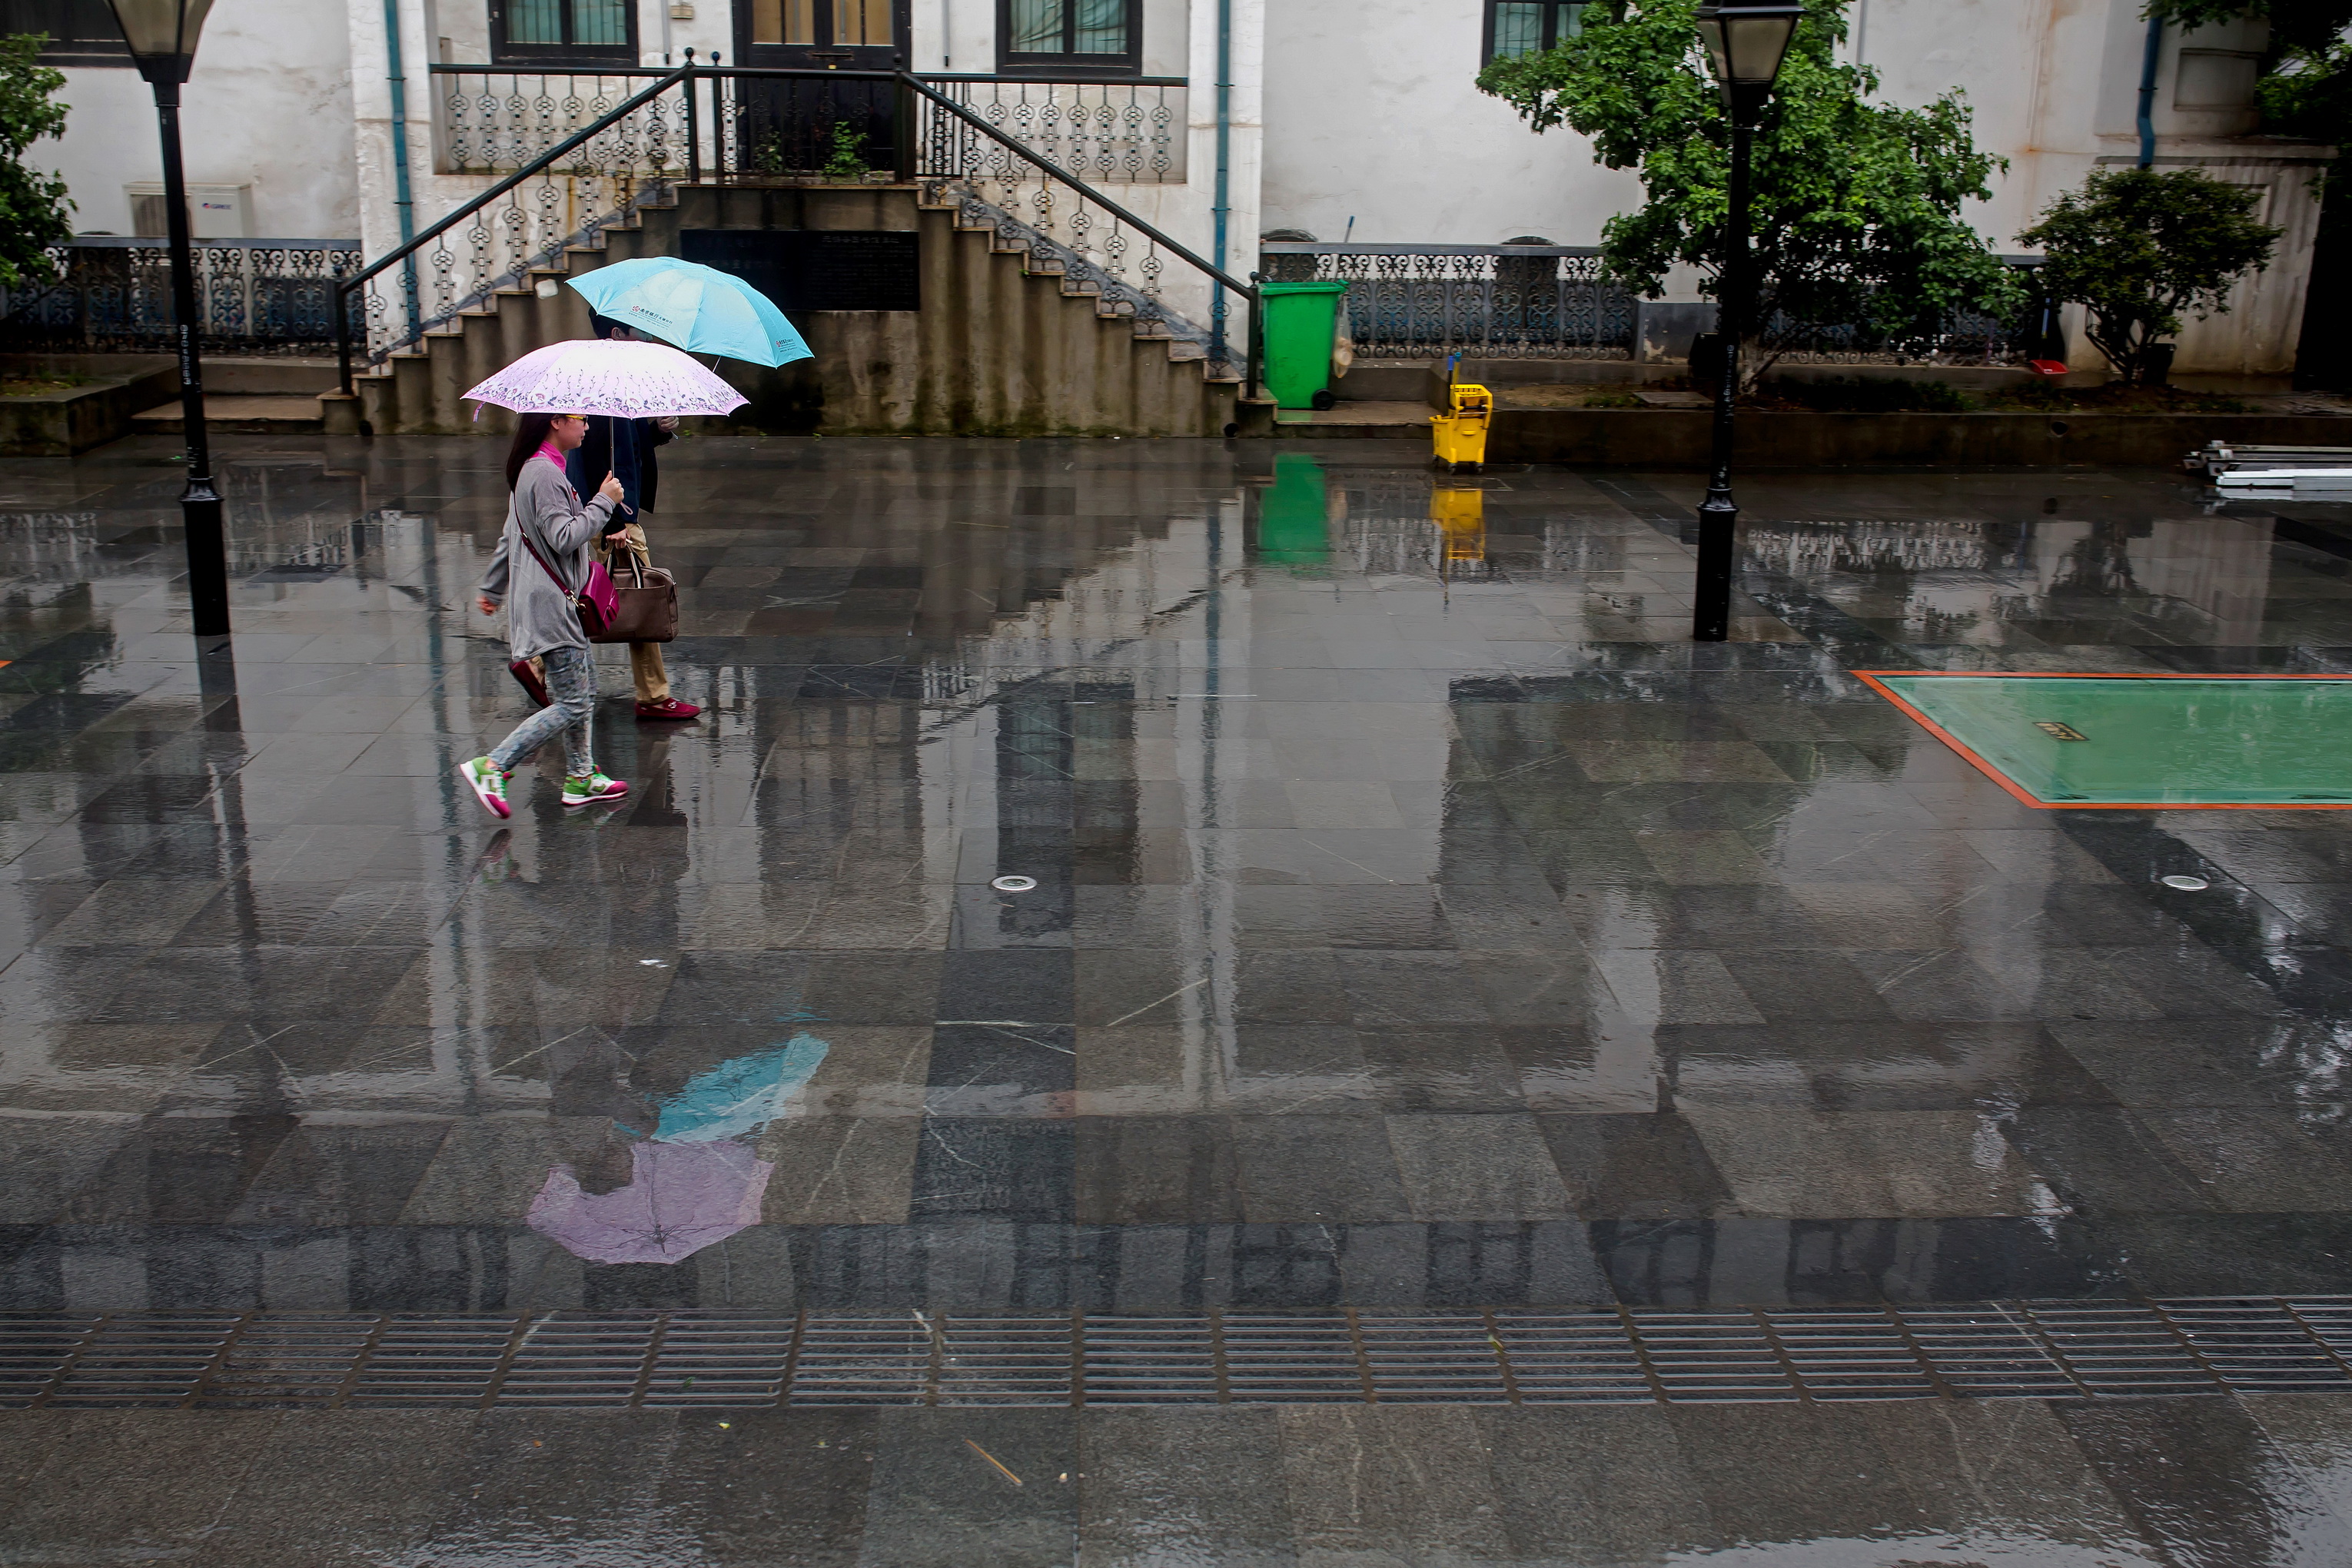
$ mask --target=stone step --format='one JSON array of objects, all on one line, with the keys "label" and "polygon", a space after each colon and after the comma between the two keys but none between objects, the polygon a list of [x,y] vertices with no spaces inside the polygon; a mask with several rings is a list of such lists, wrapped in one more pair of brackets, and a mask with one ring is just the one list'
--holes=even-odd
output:
[{"label": "stone step", "polygon": [[[287,434],[322,429],[322,416],[317,395],[216,394],[208,391],[205,400],[205,421],[208,431]],[[175,400],[133,415],[131,424],[133,432],[184,433],[183,406]]]},{"label": "stone step", "polygon": [[[508,358],[535,343],[542,323],[527,317],[519,334],[509,313],[520,302],[563,293],[567,280],[648,248],[646,219],[656,207],[676,206],[674,200],[648,205],[631,218],[604,227],[584,243],[569,246],[373,368],[359,368],[352,407],[332,411],[336,428],[461,428],[471,409],[449,410],[450,386],[478,378],[486,361],[478,351],[488,346]],[[1039,257],[1023,241],[1007,239],[993,222],[966,223],[961,200],[921,201],[919,193],[914,210],[946,215],[946,231],[983,235],[987,253],[1017,258],[1022,277],[1054,279],[1062,297],[1092,300],[1100,321],[1127,318],[1139,352],[1150,343],[1160,343],[1167,360],[1220,387],[1234,384],[1229,376],[1207,376],[1200,350],[1103,297],[1105,284],[1087,277],[1070,277],[1071,265],[1058,257]],[[1187,417],[1181,390],[1168,408],[1155,407],[1150,418]],[[730,206],[721,209],[722,226],[756,227]],[[170,429],[160,408],[141,427]],[[708,187],[730,200],[745,194],[738,188]],[[650,247],[659,252],[667,237]],[[651,231],[667,237],[667,226]]]},{"label": "stone step", "polygon": [[1431,437],[1430,408],[1420,402],[1341,402],[1329,411],[1277,409],[1273,416],[1275,434],[1337,437],[1382,438],[1429,441]]},{"label": "stone step", "polygon": [[314,395],[334,389],[339,384],[338,363],[332,357],[206,357],[202,365],[202,377],[208,395]]}]

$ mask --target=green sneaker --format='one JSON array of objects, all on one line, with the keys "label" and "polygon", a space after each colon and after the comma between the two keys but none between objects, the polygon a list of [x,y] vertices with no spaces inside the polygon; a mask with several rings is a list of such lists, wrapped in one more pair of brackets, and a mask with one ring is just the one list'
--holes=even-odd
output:
[{"label": "green sneaker", "polygon": [[562,788],[562,802],[565,806],[575,806],[603,801],[617,800],[626,795],[628,787],[625,782],[612,779],[598,771],[585,775],[567,776]]},{"label": "green sneaker", "polygon": [[457,772],[473,791],[480,804],[494,816],[503,819],[510,816],[511,809],[506,795],[506,775],[485,755],[462,763]]}]

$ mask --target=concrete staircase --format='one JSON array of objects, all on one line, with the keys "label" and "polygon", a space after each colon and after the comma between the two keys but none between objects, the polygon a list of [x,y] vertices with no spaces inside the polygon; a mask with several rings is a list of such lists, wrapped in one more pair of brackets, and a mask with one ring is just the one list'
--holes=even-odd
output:
[{"label": "concrete staircase", "polygon": [[919,186],[684,186],[531,275],[358,380],[355,397],[322,396],[328,429],[389,434],[493,432],[507,426],[495,409],[478,421],[461,394],[520,355],[551,342],[589,335],[589,309],[565,279],[629,258],[677,254],[680,228],[912,230],[920,233],[921,310],[811,312],[798,321],[815,358],[775,371],[721,360],[718,369],[751,400],[736,421],[778,434],[1216,436],[1234,421],[1238,381],[1212,377],[1199,345],[1112,309],[1095,289],[1000,236],[994,223],[968,223],[958,202],[925,203]]},{"label": "concrete staircase", "polygon": [[[337,388],[338,368],[333,359],[215,357],[203,362],[205,425],[209,430],[272,434],[315,432],[322,428],[321,398]],[[131,433],[184,431],[183,409],[176,397],[135,413],[129,423]]]}]

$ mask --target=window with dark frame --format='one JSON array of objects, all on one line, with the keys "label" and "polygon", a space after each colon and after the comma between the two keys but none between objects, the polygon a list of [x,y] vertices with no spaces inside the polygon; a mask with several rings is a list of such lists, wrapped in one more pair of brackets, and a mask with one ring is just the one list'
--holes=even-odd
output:
[{"label": "window with dark frame", "polygon": [[0,0],[0,35],[42,34],[47,38],[38,56],[43,65],[129,67],[133,64],[108,0]]},{"label": "window with dark frame", "polygon": [[1580,34],[1584,0],[1486,0],[1482,63],[1521,57],[1551,49]]},{"label": "window with dark frame", "polygon": [[1135,75],[1140,68],[1141,0],[997,0],[1000,72],[1097,78]]},{"label": "window with dark frame", "polygon": [[891,0],[751,0],[749,41],[753,47],[893,47],[897,42],[896,19]]},{"label": "window with dark frame", "polygon": [[636,64],[638,57],[635,0],[492,0],[489,14],[493,61],[499,64]]}]

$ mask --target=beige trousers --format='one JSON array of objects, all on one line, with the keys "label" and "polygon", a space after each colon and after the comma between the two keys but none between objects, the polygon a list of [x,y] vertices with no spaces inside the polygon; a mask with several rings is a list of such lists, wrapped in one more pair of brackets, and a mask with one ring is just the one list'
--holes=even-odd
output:
[{"label": "beige trousers", "polygon": [[[658,703],[671,696],[660,644],[655,643],[634,643],[629,645],[635,700],[641,703]],[[630,523],[622,538],[622,543],[639,565],[649,568],[652,563],[642,521]],[[597,542],[600,554],[606,553],[604,539],[601,535]]]}]

